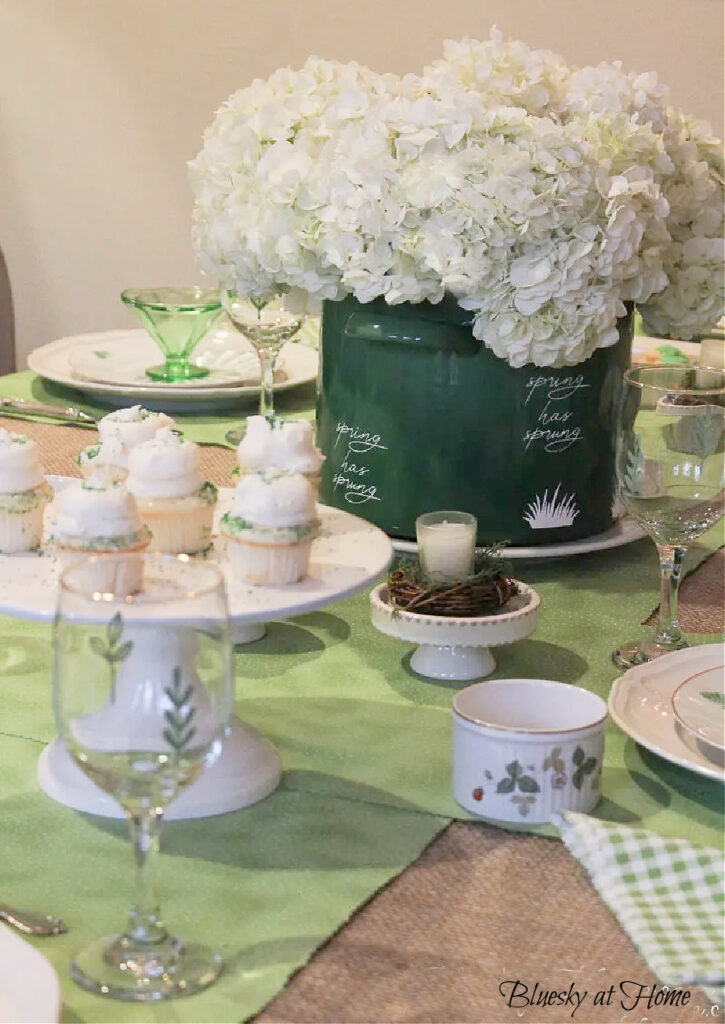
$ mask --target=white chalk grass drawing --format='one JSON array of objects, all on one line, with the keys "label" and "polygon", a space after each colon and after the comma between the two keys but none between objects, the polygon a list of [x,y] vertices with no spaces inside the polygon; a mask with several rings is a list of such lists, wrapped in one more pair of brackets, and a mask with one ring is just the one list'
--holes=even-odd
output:
[{"label": "white chalk grass drawing", "polygon": [[537,495],[526,507],[523,514],[523,518],[531,529],[546,529],[571,526],[579,513],[574,494],[560,494],[562,483],[558,483],[550,498],[546,489],[542,495]]}]

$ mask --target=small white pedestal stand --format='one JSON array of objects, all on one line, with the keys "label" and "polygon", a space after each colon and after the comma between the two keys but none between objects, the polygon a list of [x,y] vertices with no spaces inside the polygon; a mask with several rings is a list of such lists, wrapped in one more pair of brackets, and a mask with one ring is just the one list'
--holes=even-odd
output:
[{"label": "small white pedestal stand", "polygon": [[[281,762],[275,747],[254,728],[234,717],[219,759],[173,801],[165,815],[166,820],[179,820],[217,815],[252,805],[267,796],[277,788],[281,777]],[[43,750],[38,761],[37,774],[40,787],[51,798],[76,810],[111,818],[126,817],[119,804],[90,780],[71,758],[63,741],[57,737]]]},{"label": "small white pedestal stand", "polygon": [[382,633],[419,645],[411,657],[410,666],[417,673],[428,678],[456,681],[467,681],[484,678],[492,673],[496,664],[489,647],[513,643],[531,635],[536,628],[540,601],[539,596],[533,589],[522,583],[518,583],[519,591],[500,612],[478,617],[455,617],[428,615],[396,609],[387,602],[387,585],[383,583],[374,588],[370,595],[372,624]]},{"label": "small white pedestal stand", "polygon": [[[231,575],[222,550],[212,556],[225,573],[234,644],[250,643],[264,636],[266,621],[282,619],[316,610],[368,588],[388,569],[394,555],[391,541],[383,531],[350,513],[319,505],[320,533],[313,543],[308,576],[296,585],[257,587],[240,582]],[[281,781],[281,763],[275,747],[252,727],[234,717],[220,758],[171,803],[166,818],[177,819],[215,815],[249,806],[271,793]],[[0,554],[0,612],[46,622],[54,619],[60,566],[51,552],[25,557]],[[75,765],[61,739],[54,739],[42,753],[38,763],[38,782],[45,793],[55,800],[82,811],[108,817],[122,817],[122,811],[115,801],[97,786]],[[233,491],[223,488],[218,495],[217,520],[227,510]],[[68,477],[47,477],[55,491],[69,484]]]}]

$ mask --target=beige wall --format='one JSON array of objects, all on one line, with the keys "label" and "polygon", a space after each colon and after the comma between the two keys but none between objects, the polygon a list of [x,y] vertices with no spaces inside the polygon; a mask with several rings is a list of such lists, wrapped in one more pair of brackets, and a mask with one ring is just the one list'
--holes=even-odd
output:
[{"label": "beige wall", "polygon": [[720,0],[0,0],[0,244],[5,252],[14,290],[20,363],[31,348],[65,334],[123,326],[131,319],[117,298],[121,288],[134,284],[191,282],[196,278],[188,240],[191,203],[184,164],[198,149],[201,133],[229,92],[283,64],[299,65],[309,53],[366,63],[378,70],[411,71],[439,55],[442,38],[487,35],[491,23],[533,45],[553,48],[577,64],[620,58],[628,69],[656,70],[672,88],[676,101],[722,130],[723,15]]}]

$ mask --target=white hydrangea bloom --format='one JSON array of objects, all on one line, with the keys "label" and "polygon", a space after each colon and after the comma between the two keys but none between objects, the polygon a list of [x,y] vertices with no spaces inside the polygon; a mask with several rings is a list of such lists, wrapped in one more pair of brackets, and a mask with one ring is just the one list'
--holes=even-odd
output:
[{"label": "white hydrangea bloom", "polygon": [[707,123],[688,118],[680,111],[669,109],[663,138],[667,153],[675,170],[663,180],[663,193],[670,207],[667,223],[672,239],[664,251],[663,262],[667,285],[640,308],[646,328],[655,335],[670,335],[688,340],[717,322],[725,310],[725,260],[723,184],[725,172],[721,145]]},{"label": "white hydrangea bloom", "polygon": [[488,42],[446,42],[444,56],[418,76],[378,75],[362,67],[310,58],[299,72],[284,69],[234,94],[220,109],[190,170],[195,197],[193,240],[199,266],[229,288],[255,296],[295,288],[320,300],[353,295],[363,303],[382,296],[390,303],[440,301],[447,292],[472,314],[474,335],[512,365],[571,366],[618,339],[616,324],[626,301],[637,301],[651,329],[691,336],[719,319],[723,306],[722,163],[719,147],[706,128],[672,110],[655,74],[627,75],[618,63],[573,70],[554,54],[506,41],[494,29]]}]

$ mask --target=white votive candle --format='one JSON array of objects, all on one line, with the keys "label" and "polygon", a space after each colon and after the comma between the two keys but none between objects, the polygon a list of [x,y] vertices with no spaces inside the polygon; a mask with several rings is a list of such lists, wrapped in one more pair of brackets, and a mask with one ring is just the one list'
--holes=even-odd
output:
[{"label": "white votive candle", "polygon": [[698,360],[698,364],[701,366],[725,369],[725,339],[715,338],[704,338],[700,344],[700,351]]},{"label": "white votive candle", "polygon": [[416,530],[420,565],[424,576],[432,582],[441,581],[460,581],[470,576],[474,568],[477,521],[475,516],[465,512],[442,511],[427,513],[418,517],[416,521]]}]

